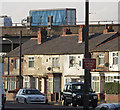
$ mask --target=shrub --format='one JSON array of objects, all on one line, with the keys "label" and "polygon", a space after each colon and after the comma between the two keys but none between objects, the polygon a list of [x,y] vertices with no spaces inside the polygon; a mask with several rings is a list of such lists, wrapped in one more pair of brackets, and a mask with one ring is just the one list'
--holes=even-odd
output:
[{"label": "shrub", "polygon": [[115,82],[114,83],[112,82],[108,83],[106,83],[105,86],[105,93],[108,94],[120,94],[120,84]]}]

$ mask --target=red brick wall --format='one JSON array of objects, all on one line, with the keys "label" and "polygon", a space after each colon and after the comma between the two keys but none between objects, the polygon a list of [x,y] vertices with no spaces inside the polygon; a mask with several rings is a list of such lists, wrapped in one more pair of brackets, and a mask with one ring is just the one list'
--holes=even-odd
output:
[{"label": "red brick wall", "polygon": [[120,102],[120,93],[119,95],[111,94],[106,94],[105,97],[105,101],[109,103],[116,103]]}]

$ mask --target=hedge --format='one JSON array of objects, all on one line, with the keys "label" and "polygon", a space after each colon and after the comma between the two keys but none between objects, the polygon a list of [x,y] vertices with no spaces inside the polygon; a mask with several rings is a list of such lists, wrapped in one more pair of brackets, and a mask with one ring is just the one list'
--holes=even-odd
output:
[{"label": "hedge", "polygon": [[108,83],[105,83],[105,93],[108,94],[120,94],[120,84],[115,82],[114,83],[112,82]]}]

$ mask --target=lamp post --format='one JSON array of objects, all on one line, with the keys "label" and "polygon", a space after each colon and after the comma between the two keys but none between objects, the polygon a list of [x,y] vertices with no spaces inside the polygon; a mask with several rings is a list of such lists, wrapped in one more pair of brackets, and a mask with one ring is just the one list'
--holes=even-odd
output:
[{"label": "lamp post", "polygon": [[22,35],[22,31],[20,31],[19,46],[20,47],[19,52],[19,76],[20,80],[19,83],[19,87],[22,88],[23,86],[23,80],[22,73],[21,64],[22,58],[21,60],[22,54],[22,45],[21,47],[22,41],[21,43]]},{"label": "lamp post", "polygon": [[2,40],[8,40],[11,44],[11,52],[13,49],[13,41],[7,38],[2,38]]},{"label": "lamp post", "polygon": [[[84,35],[85,39],[85,58],[89,58],[89,43],[88,38],[89,40],[88,36],[89,38],[89,0],[86,0],[85,5],[85,35],[84,33],[85,37]],[[89,80],[90,76],[89,73],[89,69],[85,69],[84,84],[85,84],[84,87],[84,100],[83,107],[84,105],[84,110],[89,110]]]}]

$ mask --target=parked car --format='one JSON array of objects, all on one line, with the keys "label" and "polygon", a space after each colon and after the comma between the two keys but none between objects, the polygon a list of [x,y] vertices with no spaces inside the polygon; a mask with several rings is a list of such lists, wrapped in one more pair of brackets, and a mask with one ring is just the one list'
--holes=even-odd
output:
[{"label": "parked car", "polygon": [[101,104],[94,109],[96,110],[120,110],[120,103],[103,103],[105,104]]},{"label": "parked car", "polygon": [[35,89],[20,89],[17,94],[16,97],[16,101],[19,103],[47,103],[48,101],[47,97],[42,94],[39,90]]},{"label": "parked car", "polygon": [[[71,105],[76,107],[77,105],[82,106],[83,104],[83,89],[84,83],[80,82],[72,82],[65,84],[65,85],[62,95],[63,105],[66,105],[73,104]],[[94,108],[96,107],[98,102],[98,98],[97,94],[94,93],[90,87],[89,94],[89,101],[90,105]]]},{"label": "parked car", "polygon": [[3,87],[3,82],[2,85],[2,109],[4,109],[6,100],[6,93]]}]

